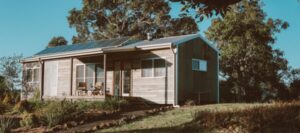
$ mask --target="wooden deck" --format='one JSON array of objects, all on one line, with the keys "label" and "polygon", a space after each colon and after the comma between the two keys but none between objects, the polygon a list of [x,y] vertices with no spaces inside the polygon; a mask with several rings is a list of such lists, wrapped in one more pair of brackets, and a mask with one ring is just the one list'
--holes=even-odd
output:
[{"label": "wooden deck", "polygon": [[103,95],[101,96],[69,96],[53,97],[43,97],[43,99],[48,100],[64,100],[62,99],[71,100],[76,100],[74,101],[78,100],[93,101],[103,101],[105,100],[105,96]]}]

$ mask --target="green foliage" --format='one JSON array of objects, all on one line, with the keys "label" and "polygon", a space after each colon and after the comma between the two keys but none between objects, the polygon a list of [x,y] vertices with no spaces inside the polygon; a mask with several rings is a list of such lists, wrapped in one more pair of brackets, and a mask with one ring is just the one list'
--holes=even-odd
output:
[{"label": "green foliage", "polygon": [[39,88],[35,88],[34,90],[33,97],[28,100],[33,101],[40,101],[41,97],[40,98],[41,93]]},{"label": "green foliage", "polygon": [[211,17],[214,15],[219,15],[224,16],[226,12],[227,12],[231,9],[230,6],[239,2],[243,0],[170,0],[173,2],[180,2],[183,6],[181,10],[182,11],[184,11],[188,13],[192,10],[195,10],[195,17],[200,19],[201,22],[203,20],[205,16],[207,17]]},{"label": "green foliage", "polygon": [[89,109],[100,110],[118,110],[127,105],[129,103],[126,100],[114,98],[109,98],[104,101],[81,101],[75,102],[73,103],[77,105],[77,110],[85,110]]},{"label": "green foliage", "polygon": [[5,112],[7,109],[8,108],[6,104],[3,104],[0,100],[0,114],[6,113]]},{"label": "green foliage", "polygon": [[36,114],[25,112],[23,114],[22,112],[21,118],[22,116],[22,120],[20,122],[21,127],[27,127],[31,128],[37,126],[38,122],[38,120],[36,116],[34,115]]},{"label": "green foliage", "polygon": [[61,36],[57,36],[59,37],[53,37],[48,44],[48,46],[49,48],[58,46],[67,45],[68,41],[63,37]]},{"label": "green foliage", "polygon": [[176,35],[189,34],[198,32],[198,28],[196,23],[193,18],[186,15],[181,16],[181,18],[172,19],[169,14],[171,9],[168,2],[164,0],[146,0],[148,1],[132,0],[121,1],[119,0],[115,1],[107,0],[83,0],[83,7],[80,9],[72,9],[69,13],[68,20],[70,27],[75,28],[77,32],[77,36],[73,36],[73,43],[77,43],[84,42],[91,40],[95,40],[108,39],[122,37],[131,37],[141,39],[145,39],[148,32],[155,32],[155,37],[163,37],[167,36]]},{"label": "green foliage", "polygon": [[4,98],[6,93],[7,93],[8,89],[7,85],[6,84],[5,78],[2,76],[0,76],[0,101]]},{"label": "green foliage", "polygon": [[9,90],[16,90],[21,88],[22,78],[21,80],[22,65],[20,62],[23,56],[21,55],[12,55],[14,56],[1,57],[0,60],[0,75],[4,77],[5,85]]},{"label": "green foliage", "polygon": [[37,114],[39,119],[40,118],[43,122],[43,123],[51,127],[60,123],[63,122],[70,120],[80,113],[82,113],[75,110],[77,109],[77,105],[72,103],[65,100],[63,101],[51,101],[47,103],[44,107],[39,110]]},{"label": "green foliage", "polygon": [[218,112],[204,111],[196,112],[194,115],[194,119],[192,123],[198,123],[192,127],[187,127],[185,128],[198,129],[203,129],[212,130],[216,129],[221,130],[228,129],[233,131],[238,129],[240,133],[241,132],[282,132],[286,131],[293,132],[300,130],[300,124],[299,113],[300,105],[298,101],[293,103],[277,103],[273,105],[263,106],[241,110],[233,111],[227,111],[223,112],[217,111]]},{"label": "green foliage", "polygon": [[12,118],[1,118],[0,121],[0,133],[6,133],[10,132],[10,128],[11,130],[16,125]]},{"label": "green foliage", "polygon": [[29,111],[32,111],[32,105],[30,105],[30,103],[26,100],[24,100],[19,102],[14,106],[13,111],[13,112],[20,113],[27,111],[25,112]]},{"label": "green foliage", "polygon": [[6,94],[2,102],[4,102],[2,103],[8,105],[12,104],[12,98],[10,94]]},{"label": "green foliage", "polygon": [[271,97],[278,96],[277,92],[280,90],[284,91],[285,87],[282,86],[284,75],[288,69],[287,64],[288,64],[287,60],[283,57],[284,53],[278,49],[274,49],[273,45],[276,39],[275,34],[288,27],[288,23],[278,19],[275,20],[270,18],[267,19],[265,14],[262,9],[259,0],[251,1],[245,0],[238,5],[233,7],[233,11],[227,13],[224,18],[220,18],[214,19],[211,26],[206,33],[207,38],[213,42],[217,42],[219,47],[221,56],[220,59],[220,67],[222,75],[227,81],[230,88],[230,92],[236,96],[237,101],[248,101],[246,102],[266,100]]},{"label": "green foliage", "polygon": [[108,98],[110,99],[106,99],[99,107],[104,110],[116,110],[120,109],[128,104],[128,103],[127,101],[123,99],[113,98]]}]

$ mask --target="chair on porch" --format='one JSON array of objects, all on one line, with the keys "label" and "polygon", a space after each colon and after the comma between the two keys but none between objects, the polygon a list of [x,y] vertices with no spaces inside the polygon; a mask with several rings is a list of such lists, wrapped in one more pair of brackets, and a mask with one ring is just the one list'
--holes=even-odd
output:
[{"label": "chair on porch", "polygon": [[78,86],[76,91],[78,96],[88,93],[87,92],[87,86],[86,82],[79,82]]},{"label": "chair on porch", "polygon": [[97,82],[95,85],[95,89],[92,94],[95,95],[104,95],[103,88],[103,82]]}]

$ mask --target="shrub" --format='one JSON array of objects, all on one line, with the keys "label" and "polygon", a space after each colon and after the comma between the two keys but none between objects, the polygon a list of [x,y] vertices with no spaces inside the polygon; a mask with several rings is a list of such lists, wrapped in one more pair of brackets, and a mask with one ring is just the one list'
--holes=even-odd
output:
[{"label": "shrub", "polygon": [[7,108],[7,105],[3,104],[0,100],[0,114],[6,113],[5,112]]},{"label": "shrub", "polygon": [[27,127],[31,128],[36,126],[38,123],[37,117],[34,115],[36,114],[25,112],[21,115],[22,119],[20,122],[20,125],[23,127]]},{"label": "shrub", "polygon": [[22,100],[24,101],[20,101],[14,106],[13,111],[14,112],[21,113],[25,111],[29,111],[31,107],[30,106],[30,105],[27,100]]},{"label": "shrub", "polygon": [[113,98],[108,98],[110,99],[106,99],[102,104],[100,104],[98,108],[105,110],[116,110],[123,109],[121,108],[125,106],[129,103],[127,101],[123,99]]},{"label": "shrub", "polygon": [[294,103],[281,103],[277,104],[274,104],[266,106],[262,106],[243,110],[228,111],[224,112],[217,112],[203,111],[194,113],[194,118],[193,123],[197,123],[198,129],[206,129],[210,130],[215,129],[230,129],[237,128],[245,132],[281,132],[286,131],[291,132],[300,131],[300,117],[299,112],[300,108],[300,104]]},{"label": "shrub", "polygon": [[15,123],[12,118],[0,118],[0,133],[6,133],[10,131],[10,129],[14,128],[16,124]]},{"label": "shrub", "polygon": [[12,103],[12,99],[10,94],[6,94],[3,100],[3,104],[10,105]]},{"label": "shrub", "polygon": [[196,105],[196,104],[194,100],[187,100],[184,105],[188,106],[192,106]]},{"label": "shrub", "polygon": [[44,124],[50,127],[51,127],[60,123],[70,120],[80,113],[80,112],[75,109],[77,109],[77,105],[72,103],[65,100],[63,101],[51,101],[47,102],[43,108],[39,109],[38,113],[37,111],[38,117],[39,118],[40,118]]}]

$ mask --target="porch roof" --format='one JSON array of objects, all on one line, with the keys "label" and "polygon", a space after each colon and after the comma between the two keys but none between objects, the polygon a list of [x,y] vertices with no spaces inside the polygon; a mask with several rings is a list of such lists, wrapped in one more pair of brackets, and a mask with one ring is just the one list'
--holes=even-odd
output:
[{"label": "porch roof", "polygon": [[216,50],[207,40],[198,34],[190,34],[188,35],[174,36],[156,39],[150,40],[152,41],[146,40],[131,40],[130,38],[126,37],[107,40],[92,41],[85,43],[81,44],[67,45],[63,46],[59,46],[52,48],[47,48],[30,57],[24,59],[22,62],[28,62],[37,61],[41,59],[49,59],[67,57],[77,56],[84,55],[97,54],[107,52],[105,53],[112,52],[119,52],[128,51],[154,49],[166,47],[168,47],[172,45],[178,45],[198,37],[200,38],[210,46]]}]

